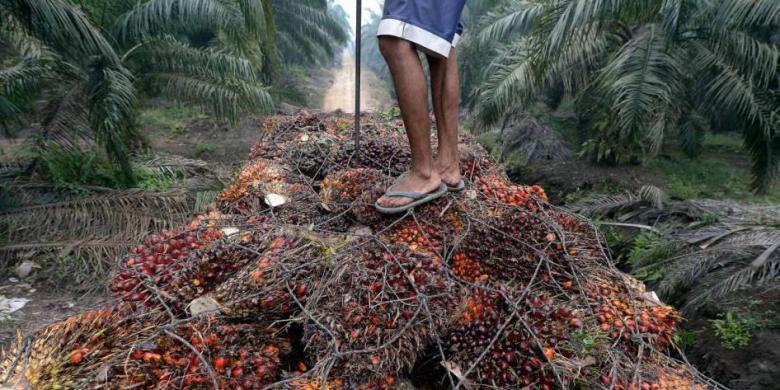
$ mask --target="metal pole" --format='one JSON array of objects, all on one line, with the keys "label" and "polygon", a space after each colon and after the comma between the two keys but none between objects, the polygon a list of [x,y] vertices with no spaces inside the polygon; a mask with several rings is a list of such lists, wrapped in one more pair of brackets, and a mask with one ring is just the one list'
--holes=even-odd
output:
[{"label": "metal pole", "polygon": [[356,32],[355,55],[355,135],[355,154],[359,159],[360,149],[360,140],[361,136],[360,119],[360,109],[361,71],[361,47],[362,37],[361,33],[362,27],[362,0],[356,0]]}]

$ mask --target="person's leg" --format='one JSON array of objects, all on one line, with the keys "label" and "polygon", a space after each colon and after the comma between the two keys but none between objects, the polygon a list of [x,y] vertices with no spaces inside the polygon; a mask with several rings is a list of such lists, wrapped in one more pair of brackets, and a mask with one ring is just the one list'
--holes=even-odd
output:
[{"label": "person's leg", "polygon": [[428,61],[431,74],[431,84],[433,107],[437,125],[438,143],[439,141],[438,155],[434,165],[442,180],[449,185],[453,186],[458,184],[461,178],[458,150],[458,133],[460,88],[455,47],[452,49],[448,58],[428,56]]},{"label": "person's leg", "polygon": [[[411,166],[405,177],[393,186],[394,191],[410,191],[422,193],[432,192],[440,186],[441,180],[438,173],[434,168],[430,139],[430,122],[428,116],[428,106],[425,75],[415,47],[408,41],[393,37],[383,36],[379,38],[379,47],[388,64],[394,83],[402,116],[411,148]],[[395,207],[410,203],[413,199],[401,197],[383,197],[378,200],[378,204],[384,207]]]}]

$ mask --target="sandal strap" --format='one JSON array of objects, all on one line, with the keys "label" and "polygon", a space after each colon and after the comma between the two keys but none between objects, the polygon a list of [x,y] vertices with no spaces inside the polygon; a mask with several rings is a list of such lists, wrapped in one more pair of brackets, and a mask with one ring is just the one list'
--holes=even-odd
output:
[{"label": "sandal strap", "polygon": [[427,196],[436,191],[436,189],[428,193],[424,193],[407,191],[388,191],[383,195],[390,197],[403,197],[410,198],[414,200],[418,200],[423,198]]}]

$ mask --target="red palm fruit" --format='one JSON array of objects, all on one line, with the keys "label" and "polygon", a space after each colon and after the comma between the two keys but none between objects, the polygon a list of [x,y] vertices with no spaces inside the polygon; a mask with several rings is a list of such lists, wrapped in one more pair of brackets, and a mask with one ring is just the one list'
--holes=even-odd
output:
[{"label": "red palm fruit", "polygon": [[70,363],[77,365],[81,363],[83,359],[84,355],[82,351],[78,350],[73,352],[70,357]]}]

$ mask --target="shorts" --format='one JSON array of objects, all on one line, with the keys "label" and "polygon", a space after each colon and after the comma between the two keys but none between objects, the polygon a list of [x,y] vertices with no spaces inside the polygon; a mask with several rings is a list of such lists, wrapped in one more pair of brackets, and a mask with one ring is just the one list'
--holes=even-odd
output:
[{"label": "shorts", "polygon": [[461,16],[466,0],[386,0],[382,19],[379,25],[377,36],[394,36],[412,42],[420,49],[427,53],[447,58],[452,48],[456,46],[464,29],[460,21]]}]

